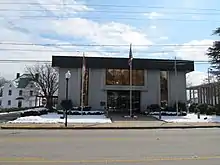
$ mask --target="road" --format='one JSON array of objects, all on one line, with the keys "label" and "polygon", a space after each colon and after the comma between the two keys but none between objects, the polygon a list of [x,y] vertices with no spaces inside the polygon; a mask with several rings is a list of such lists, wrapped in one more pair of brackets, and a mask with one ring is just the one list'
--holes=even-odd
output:
[{"label": "road", "polygon": [[188,164],[199,165],[219,165],[220,157],[220,129],[193,129],[189,130],[32,130],[0,130],[0,165],[22,165],[26,164],[31,165],[63,165],[67,164],[76,165],[103,165],[107,164],[114,165],[165,165],[184,165]]}]

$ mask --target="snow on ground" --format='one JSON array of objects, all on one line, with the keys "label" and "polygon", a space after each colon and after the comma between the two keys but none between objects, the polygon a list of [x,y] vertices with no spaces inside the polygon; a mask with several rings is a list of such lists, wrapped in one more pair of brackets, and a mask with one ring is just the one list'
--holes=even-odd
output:
[{"label": "snow on ground", "polygon": [[[43,123],[64,123],[65,121],[65,119],[60,119],[60,116],[63,116],[55,113],[54,113],[50,113],[50,114],[39,116],[35,116],[21,117],[13,121],[9,121],[8,123]],[[74,115],[68,115],[68,123],[76,123],[80,124],[87,123],[85,124],[100,123],[112,123],[112,121],[108,118],[107,118],[103,115],[78,115],[72,116]]]},{"label": "snow on ground", "polygon": [[[198,122],[207,122],[211,123],[220,122],[220,116],[211,115],[213,116],[205,115],[200,115],[200,119],[198,119],[197,114],[187,114],[187,116],[162,116],[162,118],[161,118],[163,121],[170,122],[180,123],[185,122],[183,123]],[[159,118],[159,116],[157,115],[153,115],[154,117]]]}]

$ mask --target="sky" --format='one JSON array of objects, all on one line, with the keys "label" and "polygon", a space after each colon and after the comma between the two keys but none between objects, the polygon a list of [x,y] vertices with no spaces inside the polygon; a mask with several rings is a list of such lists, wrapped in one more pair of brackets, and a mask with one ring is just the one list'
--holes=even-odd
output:
[{"label": "sky", "polygon": [[[193,85],[201,84],[207,76],[207,72],[209,65],[206,51],[218,37],[212,35],[213,30],[220,26],[220,22],[218,18],[220,14],[220,1],[214,0],[146,0],[112,0],[110,1],[104,0],[6,0],[0,0],[0,60],[26,60],[51,61],[52,55],[77,56],[82,56],[83,52],[88,56],[101,56],[128,57],[129,45],[131,42],[133,46],[133,54],[134,58],[149,58],[172,59],[195,60],[195,71],[187,74],[187,82]],[[8,79],[14,79],[17,72],[23,73],[26,66],[30,66],[36,64],[32,62],[12,62],[0,61],[0,75]]]}]

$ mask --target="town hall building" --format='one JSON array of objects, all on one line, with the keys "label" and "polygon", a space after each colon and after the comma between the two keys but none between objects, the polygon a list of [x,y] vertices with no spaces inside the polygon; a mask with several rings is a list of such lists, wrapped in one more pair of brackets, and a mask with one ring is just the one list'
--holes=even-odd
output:
[{"label": "town hall building", "polygon": [[[133,109],[139,111],[145,110],[147,106],[153,104],[161,104],[161,101],[166,101],[169,105],[173,105],[177,99],[181,102],[187,102],[186,93],[186,74],[194,70],[194,62],[185,60],[177,60],[151,59],[146,59],[134,58],[132,64],[132,99]],[[129,83],[129,71],[128,58],[93,57],[85,57],[86,73],[84,79],[84,99],[83,97],[84,105],[90,106],[94,109],[102,109],[103,102],[107,108],[116,110],[129,109],[129,92],[130,88]],[[81,98],[82,71],[83,57],[75,56],[52,56],[52,66],[58,69],[59,73],[59,84],[58,99],[59,103],[66,98],[66,86],[65,73],[70,70],[71,76],[69,83],[69,97],[75,106],[80,106]]]}]

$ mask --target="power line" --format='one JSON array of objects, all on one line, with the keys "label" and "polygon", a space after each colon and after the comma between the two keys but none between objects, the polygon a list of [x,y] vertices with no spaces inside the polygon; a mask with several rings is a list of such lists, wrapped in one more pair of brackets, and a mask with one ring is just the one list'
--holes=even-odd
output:
[{"label": "power line", "polygon": [[[86,11],[83,12],[87,13],[106,13],[113,14],[118,13],[135,14],[150,14],[153,12],[145,11],[127,11],[111,10],[90,10]],[[193,15],[220,15],[220,11],[219,13],[214,12],[210,13],[204,12],[206,13],[202,12],[172,12],[162,11],[163,14],[178,14],[182,15],[180,14]],[[24,9],[16,9],[4,8],[0,8],[0,12],[11,11],[24,11],[33,12],[40,11],[44,12],[46,10],[39,9],[41,10],[32,9],[34,10]],[[52,11],[62,11],[59,9],[51,9],[53,10],[49,10]],[[114,13],[111,13],[112,12]]]},{"label": "power line", "polygon": [[[162,9],[168,9],[183,10],[187,10],[185,9],[192,10],[201,10],[216,11],[220,11],[219,9],[211,8],[197,8],[181,7],[172,7],[156,6],[151,6],[135,5],[124,5],[108,4],[83,4],[77,3],[79,4],[65,4],[65,6],[80,6],[85,5],[87,7],[108,7],[125,8],[139,8],[137,9],[143,8]],[[58,4],[44,3],[36,3],[20,2],[0,2],[0,6],[1,4],[12,5],[34,5],[51,6],[60,6],[61,4],[62,3]]]},{"label": "power line", "polygon": [[[48,60],[0,60],[0,63],[27,63],[25,62],[30,63],[52,63],[52,61]],[[208,61],[195,61],[191,60],[196,64],[210,64],[210,62]],[[160,60],[164,60],[162,59],[157,59]],[[163,61],[160,61],[160,62],[164,62]],[[147,58],[150,59],[152,58]],[[172,60],[174,59],[169,59]],[[164,61],[165,62],[166,62],[168,61]],[[167,60],[166,58],[165,60]]]},{"label": "power line", "polygon": [[[101,17],[93,17],[83,16],[79,17],[73,16],[45,16],[38,16],[34,15],[36,16],[0,16],[1,18],[5,18],[5,17],[9,18],[26,19],[33,19],[34,17],[35,21],[37,19],[39,20],[50,19],[54,18],[56,20],[62,18],[62,19],[77,18],[85,19],[102,20],[107,18]],[[202,19],[204,20],[187,19],[180,19],[164,18],[157,18],[153,20],[160,21],[168,21],[185,22],[213,22],[217,23],[220,22],[220,21],[216,20],[208,20]],[[147,20],[151,20],[150,18],[146,18],[128,17],[114,17],[114,19],[124,20],[141,21]]]},{"label": "power line", "polygon": [[[79,53],[79,51],[77,50],[46,50],[38,49],[40,50],[34,49],[28,49],[12,48],[14,49],[8,48],[0,48],[0,51],[10,51],[27,52],[58,52],[56,53],[60,52],[64,52],[68,53],[66,52],[72,53],[74,52]],[[143,53],[150,53],[154,54],[158,53],[156,54],[162,53],[160,54],[167,53],[171,53],[182,52],[182,50],[172,50],[156,51],[151,51],[143,50],[139,50],[134,52]],[[98,53],[127,53],[127,51],[123,50],[124,51],[117,50],[119,51],[111,50],[105,50],[101,51],[93,50],[86,50],[86,52],[95,53],[93,52]],[[189,53],[190,52],[196,52],[198,51],[193,51],[189,50],[191,51],[185,51]]]},{"label": "power line", "polygon": [[53,61],[45,60],[0,60],[0,63],[21,63],[25,62],[30,63],[50,63]]},{"label": "power line", "polygon": [[[86,47],[127,47],[130,45],[126,44],[94,44],[84,44],[68,43],[62,44],[56,43],[58,44],[52,44],[48,43],[42,44],[24,43],[8,42],[0,42],[0,45],[10,45],[27,46],[69,46]],[[146,45],[136,44],[138,45],[133,44],[133,46],[138,47],[156,47],[171,47],[169,46],[178,47],[201,47],[212,46],[209,44],[177,44],[145,44]]]}]

